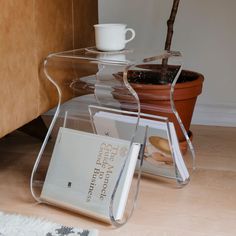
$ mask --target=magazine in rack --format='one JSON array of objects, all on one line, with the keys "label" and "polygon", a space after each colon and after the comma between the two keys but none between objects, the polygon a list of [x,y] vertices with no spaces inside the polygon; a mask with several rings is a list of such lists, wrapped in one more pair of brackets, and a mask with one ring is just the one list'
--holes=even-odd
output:
[{"label": "magazine in rack", "polygon": [[[189,173],[184,162],[173,123],[164,121],[160,121],[156,120],[147,119],[148,114],[141,114],[139,125],[137,131],[137,137],[135,141],[142,143],[144,133],[147,126],[147,137],[145,149],[144,154],[144,160],[142,166],[142,171],[146,173],[151,174],[177,179],[182,182],[186,181],[189,177]],[[98,134],[106,135],[112,137],[120,138],[128,140],[131,138],[133,129],[136,124],[136,119],[131,116],[120,114],[104,111],[98,111],[93,117],[94,126],[95,130]],[[177,168],[177,172],[175,171],[175,167]]]},{"label": "magazine in rack", "polygon": [[59,131],[43,187],[40,198],[45,201],[98,219],[106,222],[110,222],[109,211],[110,199],[122,166],[127,157],[127,161],[114,201],[114,216],[116,220],[122,220],[125,207],[136,164],[140,149],[140,144],[134,142],[129,150],[130,142],[126,140],[97,135],[72,129],[61,127]]}]

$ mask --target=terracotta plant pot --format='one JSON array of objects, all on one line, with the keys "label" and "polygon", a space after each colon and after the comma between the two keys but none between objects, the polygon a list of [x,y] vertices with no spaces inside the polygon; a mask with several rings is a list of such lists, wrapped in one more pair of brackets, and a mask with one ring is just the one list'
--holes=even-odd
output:
[{"label": "terracotta plant pot", "polygon": [[[170,91],[171,85],[169,84],[164,85],[156,84],[149,84],[148,82],[155,80],[155,76],[160,76],[160,65],[141,65],[138,67],[143,68],[153,69],[156,71],[146,72],[141,70],[140,71],[132,71],[132,70],[128,72],[128,80],[130,84],[139,96],[141,107],[141,112],[154,115],[168,117],[170,121],[174,123],[179,141],[181,145],[179,146],[183,146],[186,152],[187,146],[186,141],[183,133],[180,127],[175,115],[172,111],[170,101]],[[198,95],[200,95],[202,91],[202,87],[204,79],[203,75],[196,72],[189,71],[183,70],[178,80],[178,82],[175,86],[174,95],[174,101],[176,109],[187,132],[191,135],[191,131],[189,130],[196,100]],[[125,104],[125,100],[124,95],[121,91],[117,90],[116,93],[116,98],[120,100],[121,104]],[[140,74],[138,73],[142,73],[143,79],[148,80],[143,83],[140,83]],[[168,70],[175,68],[170,66]],[[189,137],[192,138],[192,135]]]},{"label": "terracotta plant pot", "polygon": [[[141,106],[141,111],[145,113],[168,117],[171,122],[174,122],[178,138],[180,142],[185,140],[183,133],[175,116],[171,109],[170,100],[170,85],[157,85],[139,84],[135,84],[131,83],[131,85],[134,89],[138,95],[140,100]],[[180,117],[187,132],[189,132],[189,128],[191,123],[194,108],[198,95],[201,94],[202,89],[203,77],[201,74],[194,72],[186,71],[182,72],[196,76],[195,80],[188,82],[180,83],[176,84],[174,94],[174,101],[176,109]]]},{"label": "terracotta plant pot", "polygon": [[[171,109],[170,98],[170,85],[161,85],[139,84],[133,83],[130,81],[131,86],[132,86],[138,95],[140,100],[141,106],[141,111],[145,113],[152,114],[160,116],[168,117],[171,122],[174,122],[178,138],[180,142],[185,140],[183,133],[175,116]],[[182,121],[187,132],[189,132],[189,130],[193,113],[195,104],[197,99],[197,96],[201,94],[202,90],[202,86],[204,78],[201,74],[195,72],[183,70],[180,76],[181,81],[181,76],[185,76],[185,81],[188,77],[190,78],[188,82],[177,83],[175,87],[174,94],[174,101],[176,109]]]}]

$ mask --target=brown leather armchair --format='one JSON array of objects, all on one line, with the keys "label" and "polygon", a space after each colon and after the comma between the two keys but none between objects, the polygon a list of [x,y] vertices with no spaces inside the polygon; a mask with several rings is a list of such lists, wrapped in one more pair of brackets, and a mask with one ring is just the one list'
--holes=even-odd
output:
[{"label": "brown leather armchair", "polygon": [[1,56],[0,69],[0,137],[5,135],[31,121],[50,109],[55,106],[57,93],[47,81],[39,73],[41,64],[44,58],[51,52],[61,51],[93,45],[94,35],[93,28],[93,24],[97,23],[97,0],[41,0],[2,0],[0,3],[1,12],[0,17],[0,56]]}]

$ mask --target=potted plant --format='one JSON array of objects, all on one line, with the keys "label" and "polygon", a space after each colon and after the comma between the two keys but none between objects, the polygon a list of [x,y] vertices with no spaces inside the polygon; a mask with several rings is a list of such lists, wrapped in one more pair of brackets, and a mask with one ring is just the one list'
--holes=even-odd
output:
[{"label": "potted plant", "polygon": [[[171,104],[170,103],[170,90],[173,77],[165,75],[171,72],[174,66],[168,65],[168,59],[163,59],[161,65],[149,64],[151,65],[145,64],[137,66],[146,69],[151,69],[151,71],[147,72],[141,70],[139,71],[128,71],[127,78],[129,82],[138,95],[140,100],[142,112],[168,117],[170,121],[174,122],[178,138],[182,148],[182,151],[185,152],[187,147],[185,137],[181,129],[174,113],[170,111]],[[175,107],[181,119],[186,130],[191,138],[192,134],[189,129],[195,104],[197,99],[197,96],[201,94],[203,81],[204,79],[203,75],[199,73],[191,71],[183,70],[180,75],[174,90],[174,101]],[[173,0],[172,10],[169,18],[167,22],[168,27],[165,45],[165,50],[170,52],[173,33],[173,27],[180,0]]]}]

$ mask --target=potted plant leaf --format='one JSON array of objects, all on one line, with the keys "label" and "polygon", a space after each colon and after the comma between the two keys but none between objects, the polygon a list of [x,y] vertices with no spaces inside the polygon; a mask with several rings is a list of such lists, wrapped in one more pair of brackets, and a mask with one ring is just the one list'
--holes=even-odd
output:
[{"label": "potted plant leaf", "polygon": [[[173,66],[168,64],[168,59],[163,59],[161,64],[147,64],[139,65],[140,68],[146,69],[150,69],[150,71],[141,70],[129,71],[127,77],[129,82],[138,95],[141,103],[141,111],[145,113],[150,113],[156,115],[168,117],[170,121],[174,122],[180,145],[183,144],[182,152],[185,152],[187,147],[185,137],[174,113],[169,111],[171,106],[170,101],[170,92],[173,76],[167,76],[173,70]],[[202,74],[192,71],[182,70],[174,90],[174,101],[175,107],[179,115],[186,130],[191,138],[193,133],[189,130],[194,109],[197,98],[197,96],[201,94],[203,82],[204,78]],[[169,18],[167,22],[168,27],[165,45],[165,51],[170,52],[173,33],[173,28],[180,0],[173,0],[172,10]]]}]

